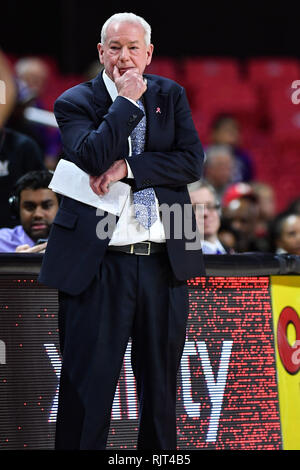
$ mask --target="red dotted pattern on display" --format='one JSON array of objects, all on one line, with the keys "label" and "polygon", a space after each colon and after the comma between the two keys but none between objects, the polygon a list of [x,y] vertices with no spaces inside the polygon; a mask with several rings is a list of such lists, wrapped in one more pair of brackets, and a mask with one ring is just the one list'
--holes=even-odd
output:
[{"label": "red dotted pattern on display", "polygon": [[177,392],[180,412],[178,416],[178,448],[251,449],[278,449],[282,446],[279,414],[271,304],[268,277],[241,277],[237,278],[212,277],[204,278],[189,280],[190,312],[187,339],[190,345],[205,342],[215,381],[217,379],[223,343],[232,341],[232,345],[216,441],[207,442],[209,424],[211,417],[212,407],[203,367],[202,357],[198,354],[190,357],[192,401],[200,404],[200,416],[190,418],[184,406],[182,384]]}]

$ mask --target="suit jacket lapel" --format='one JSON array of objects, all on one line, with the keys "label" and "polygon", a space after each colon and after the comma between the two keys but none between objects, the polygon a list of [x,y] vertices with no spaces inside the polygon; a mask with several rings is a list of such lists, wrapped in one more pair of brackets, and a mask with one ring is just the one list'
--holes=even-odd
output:
[{"label": "suit jacket lapel", "polygon": [[112,103],[112,100],[105,86],[102,76],[102,72],[100,72],[92,81],[93,96],[94,96],[95,111],[98,117],[102,119],[107,112]]},{"label": "suit jacket lapel", "polygon": [[167,103],[168,95],[161,92],[159,85],[155,82],[151,76],[144,75],[147,79],[147,89],[144,95],[145,106],[147,121],[146,151],[149,148],[158,148],[161,141],[162,135],[162,128],[165,120],[167,116]]}]

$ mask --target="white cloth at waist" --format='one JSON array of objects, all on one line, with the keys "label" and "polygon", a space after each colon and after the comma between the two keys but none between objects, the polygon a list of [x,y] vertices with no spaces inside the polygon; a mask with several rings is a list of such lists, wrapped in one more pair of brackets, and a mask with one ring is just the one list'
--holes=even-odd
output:
[{"label": "white cloth at waist", "polygon": [[[65,160],[61,159],[57,166],[49,186],[53,191],[94,207],[109,212],[118,216],[119,218],[109,244],[112,245],[125,245],[145,241],[151,241],[159,243],[165,242],[165,237],[164,230],[159,216],[156,221],[148,230],[138,223],[134,216],[133,195],[130,186],[122,182],[113,183],[110,190],[107,195],[101,196],[96,195],[92,190],[89,184],[89,175],[83,171],[73,163]],[[158,212],[158,202],[156,198],[156,209]]]}]

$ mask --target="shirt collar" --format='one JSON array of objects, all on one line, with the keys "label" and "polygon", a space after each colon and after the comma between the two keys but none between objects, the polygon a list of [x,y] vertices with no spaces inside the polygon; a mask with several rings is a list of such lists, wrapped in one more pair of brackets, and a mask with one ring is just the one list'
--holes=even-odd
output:
[{"label": "shirt collar", "polygon": [[102,75],[104,83],[109,94],[113,102],[117,97],[118,95],[118,92],[115,84],[111,79],[106,73],[104,69],[103,74],[104,75]]},{"label": "shirt collar", "polygon": [[220,239],[216,239],[214,242],[210,242],[206,240],[203,240],[202,242],[203,246],[207,247],[212,250],[215,251],[219,251],[224,254],[226,254],[226,251],[223,246],[219,240]]}]

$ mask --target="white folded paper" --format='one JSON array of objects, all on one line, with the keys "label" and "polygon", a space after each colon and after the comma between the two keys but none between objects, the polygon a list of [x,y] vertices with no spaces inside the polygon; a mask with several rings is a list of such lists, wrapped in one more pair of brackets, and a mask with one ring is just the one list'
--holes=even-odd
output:
[{"label": "white folded paper", "polygon": [[112,183],[109,187],[109,192],[103,196],[99,196],[92,191],[89,182],[89,175],[83,171],[73,163],[63,159],[61,159],[56,168],[52,179],[48,187],[55,192],[64,195],[81,202],[103,210],[118,216],[121,214],[127,199],[130,193],[130,186],[121,182]]}]

